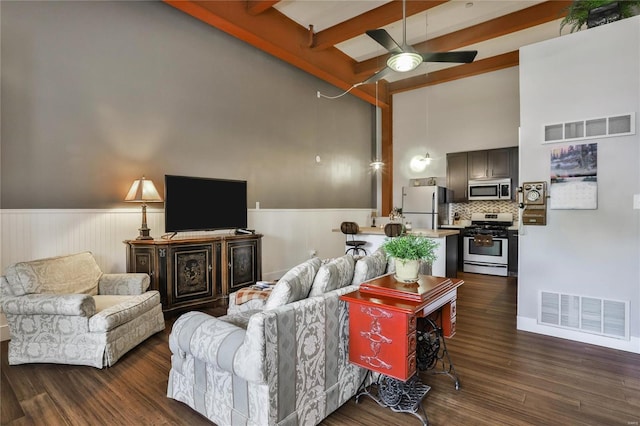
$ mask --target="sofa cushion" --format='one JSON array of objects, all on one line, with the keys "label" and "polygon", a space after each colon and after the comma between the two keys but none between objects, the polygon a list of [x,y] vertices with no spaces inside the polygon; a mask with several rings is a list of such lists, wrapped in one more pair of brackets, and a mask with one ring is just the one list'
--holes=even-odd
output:
[{"label": "sofa cushion", "polygon": [[357,285],[376,277],[386,273],[387,265],[387,257],[385,253],[382,249],[379,249],[370,255],[358,259],[355,265],[352,284]]},{"label": "sofa cushion", "polygon": [[351,284],[353,277],[355,262],[354,256],[349,255],[343,256],[329,260],[321,265],[314,279],[311,289],[309,293],[309,297],[321,295],[325,293]]},{"label": "sofa cushion", "polygon": [[152,290],[139,295],[99,295],[93,296],[96,308],[96,314],[89,319],[89,330],[92,332],[106,332],[131,321],[160,304],[160,295],[158,291]]},{"label": "sofa cushion", "polygon": [[95,295],[98,291],[98,282],[102,273],[93,256],[89,251],[72,255],[55,257],[17,263],[9,266],[6,271],[6,278],[11,290],[15,296],[21,296],[27,294],[40,294],[44,293],[59,294],[72,294],[77,293]]},{"label": "sofa cushion", "polygon": [[290,270],[277,282],[272,291],[264,306],[265,310],[270,309],[303,299],[307,297],[311,288],[315,276],[320,268],[321,262],[320,258],[312,258],[296,266]]}]

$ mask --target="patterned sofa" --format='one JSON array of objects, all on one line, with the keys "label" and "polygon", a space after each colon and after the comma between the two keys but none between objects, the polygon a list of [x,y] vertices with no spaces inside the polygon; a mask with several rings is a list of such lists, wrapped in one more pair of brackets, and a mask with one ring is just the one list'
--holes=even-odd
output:
[{"label": "patterned sofa", "polygon": [[349,255],[329,260],[311,259],[291,269],[280,279],[260,309],[246,309],[237,304],[227,315],[216,318],[200,312],[189,312],[178,318],[173,326],[169,340],[172,356],[167,395],[188,405],[218,425],[316,425],[355,394],[367,371],[348,362],[348,311],[345,302],[338,300],[341,295],[356,290],[360,283],[387,272],[387,260],[383,251],[356,260]]},{"label": "patterned sofa", "polygon": [[8,267],[4,276],[0,276],[0,294],[2,298],[2,309],[7,319],[11,336],[8,353],[9,364],[40,363],[51,363],[85,365],[100,368],[113,365],[120,357],[153,334],[165,328],[159,293],[155,291],[146,291],[150,283],[149,275],[132,273],[110,274],[102,273],[90,251],[76,254],[17,263]]}]

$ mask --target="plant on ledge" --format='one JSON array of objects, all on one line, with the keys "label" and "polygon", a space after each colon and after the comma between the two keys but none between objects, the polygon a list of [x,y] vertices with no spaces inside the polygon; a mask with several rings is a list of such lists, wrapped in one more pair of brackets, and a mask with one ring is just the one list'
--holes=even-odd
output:
[{"label": "plant on ledge", "polygon": [[[561,22],[560,31],[567,25],[570,25],[572,33],[579,30],[586,24],[590,27],[617,20],[635,16],[640,11],[640,0],[623,0],[619,1],[605,0],[574,0],[570,6],[566,10],[569,12]],[[602,8],[602,14],[600,20],[592,25],[589,24],[589,12],[598,8]],[[611,7],[611,11],[607,10],[607,6]]]},{"label": "plant on ledge", "polygon": [[[415,282],[418,277],[419,266],[421,261],[433,264],[437,257],[435,251],[440,244],[431,239],[413,234],[406,234],[401,236],[387,239],[382,246],[387,256],[396,259],[396,278],[404,282]],[[408,267],[409,271],[404,272]]]}]

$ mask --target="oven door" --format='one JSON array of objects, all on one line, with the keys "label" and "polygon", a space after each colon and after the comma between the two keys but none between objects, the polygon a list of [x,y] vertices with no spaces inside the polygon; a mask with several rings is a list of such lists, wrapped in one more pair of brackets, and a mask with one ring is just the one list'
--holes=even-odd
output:
[{"label": "oven door", "polygon": [[493,238],[493,244],[490,246],[482,246],[475,244],[474,237],[464,237],[463,267],[463,271],[495,275],[508,276],[508,238]]}]

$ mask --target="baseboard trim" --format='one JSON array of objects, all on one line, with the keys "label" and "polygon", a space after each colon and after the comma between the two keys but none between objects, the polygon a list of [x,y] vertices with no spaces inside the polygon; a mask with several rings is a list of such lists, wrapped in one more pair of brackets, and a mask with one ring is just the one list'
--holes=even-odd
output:
[{"label": "baseboard trim", "polygon": [[567,329],[539,324],[535,318],[517,316],[517,329],[519,330],[580,342],[640,354],[640,338],[633,336],[628,340],[611,338],[598,335],[581,332],[572,331]]}]

